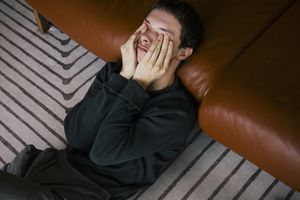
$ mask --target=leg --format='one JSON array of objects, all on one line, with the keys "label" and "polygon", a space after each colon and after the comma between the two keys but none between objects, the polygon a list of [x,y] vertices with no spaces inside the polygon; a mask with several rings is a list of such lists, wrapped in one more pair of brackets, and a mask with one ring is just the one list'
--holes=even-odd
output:
[{"label": "leg", "polygon": [[27,145],[21,152],[17,154],[15,158],[11,162],[6,164],[2,169],[2,170],[20,177],[24,177],[25,175],[25,174],[31,165],[41,152],[42,151],[37,149],[32,145]]},{"label": "leg", "polygon": [[52,24],[48,21],[47,20],[46,18],[41,15],[35,10],[33,10],[33,11],[37,25],[38,26],[40,31],[44,33],[48,31],[51,25]]},{"label": "leg", "polygon": [[65,152],[50,148],[43,151],[38,150],[34,146],[29,145],[17,155],[15,159],[4,168],[5,172],[0,170],[0,200],[61,200],[65,199],[72,200],[107,200],[111,197],[101,186],[96,186],[88,179],[72,167],[68,162]]},{"label": "leg", "polygon": [[0,170],[0,199],[3,200],[12,200],[10,199],[19,200],[61,200],[61,198],[54,193],[51,189],[35,183],[31,182],[27,180]]}]

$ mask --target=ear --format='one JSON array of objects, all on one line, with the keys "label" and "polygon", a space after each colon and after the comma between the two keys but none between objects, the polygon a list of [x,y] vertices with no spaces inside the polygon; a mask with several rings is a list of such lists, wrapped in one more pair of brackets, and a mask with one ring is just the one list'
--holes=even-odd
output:
[{"label": "ear", "polygon": [[186,59],[187,58],[193,53],[193,49],[188,47],[184,48],[180,48],[177,54],[176,58],[181,61]]}]

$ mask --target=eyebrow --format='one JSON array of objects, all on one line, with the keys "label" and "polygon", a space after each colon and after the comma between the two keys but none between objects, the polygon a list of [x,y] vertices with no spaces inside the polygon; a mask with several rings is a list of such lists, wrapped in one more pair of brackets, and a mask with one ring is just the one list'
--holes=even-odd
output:
[{"label": "eyebrow", "polygon": [[[158,29],[164,32],[166,32],[173,36],[174,36],[174,33],[164,28],[161,27]],[[146,19],[143,20],[145,21],[151,25],[150,21]]]}]

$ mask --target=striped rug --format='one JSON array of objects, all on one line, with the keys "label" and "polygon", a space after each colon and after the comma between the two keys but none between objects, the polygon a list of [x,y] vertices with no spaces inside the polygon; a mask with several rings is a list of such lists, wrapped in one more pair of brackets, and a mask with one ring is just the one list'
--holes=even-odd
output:
[{"label": "striped rug", "polygon": [[[83,96],[89,87],[96,73],[100,70],[104,63],[101,59],[79,45],[62,32],[52,27],[48,34],[43,34],[38,31],[34,21],[31,8],[22,0],[0,0],[0,167],[11,161],[18,152],[27,144],[32,144],[41,149],[48,147],[64,148],[66,142],[63,129],[63,121],[67,110],[76,104]],[[183,151],[161,176],[153,186],[141,192],[131,199],[146,200],[191,200],[218,199],[222,200],[241,199],[247,199],[251,200],[262,199],[279,200],[284,199],[300,200],[300,194],[225,147],[197,129],[195,129],[196,135]]]}]

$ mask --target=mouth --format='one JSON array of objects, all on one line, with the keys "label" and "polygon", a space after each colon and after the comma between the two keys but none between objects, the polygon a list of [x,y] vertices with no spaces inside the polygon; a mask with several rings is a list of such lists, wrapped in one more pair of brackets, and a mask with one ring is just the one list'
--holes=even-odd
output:
[{"label": "mouth", "polygon": [[137,49],[140,51],[147,53],[148,49],[147,48],[140,45],[138,45]]}]

